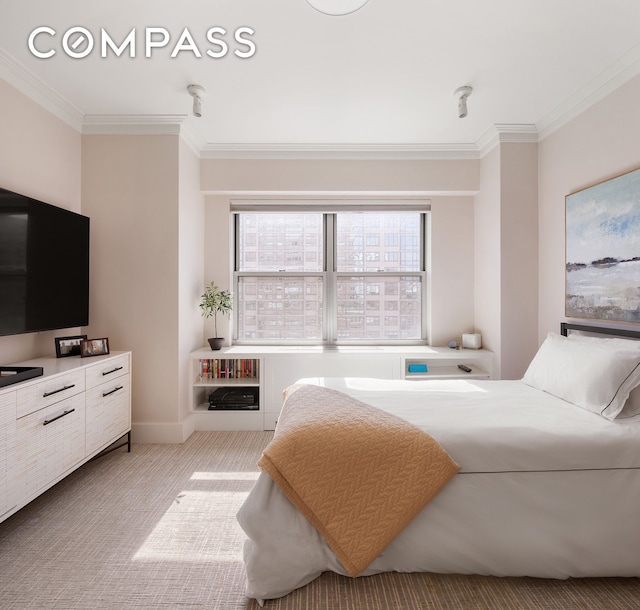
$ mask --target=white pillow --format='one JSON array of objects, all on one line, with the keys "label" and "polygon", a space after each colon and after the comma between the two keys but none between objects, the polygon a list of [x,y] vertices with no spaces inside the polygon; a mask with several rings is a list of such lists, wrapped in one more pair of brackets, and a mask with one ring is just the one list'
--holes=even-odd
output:
[{"label": "white pillow", "polygon": [[549,333],[524,375],[523,381],[529,385],[554,395],[578,406],[612,420],[621,412],[632,389],[640,384],[640,349],[625,349],[596,342],[576,341],[554,333]]},{"label": "white pillow", "polygon": [[[606,346],[627,349],[635,349],[640,350],[640,340],[619,338],[597,337],[590,335],[585,335],[580,332],[572,332],[568,335],[568,339],[575,341],[580,341],[588,343],[598,343]],[[619,420],[626,420],[640,415],[640,386],[632,389],[627,400],[619,414],[615,418]]]},{"label": "white pillow", "polygon": [[571,332],[568,336],[569,340],[595,344],[600,344],[606,347],[610,347],[633,350],[634,349],[640,350],[640,340],[604,337],[597,337],[586,335],[576,332]]},{"label": "white pillow", "polygon": [[623,408],[616,417],[617,420],[628,420],[631,418],[640,419],[640,387],[636,387],[631,391],[627,400]]}]

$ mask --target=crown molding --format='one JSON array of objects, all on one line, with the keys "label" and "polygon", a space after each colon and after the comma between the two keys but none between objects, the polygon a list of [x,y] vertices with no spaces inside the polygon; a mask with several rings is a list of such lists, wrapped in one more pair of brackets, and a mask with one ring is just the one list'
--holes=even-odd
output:
[{"label": "crown molding", "polygon": [[196,156],[200,158],[202,157],[202,150],[207,144],[201,133],[201,131],[196,128],[197,119],[193,120],[187,118],[182,125],[181,131],[181,135],[183,139]]},{"label": "crown molding", "polygon": [[538,141],[538,132],[534,124],[497,124],[488,129],[476,144],[209,144],[187,119],[189,114],[173,115],[85,115],[81,131],[83,135],[103,135],[107,134],[130,135],[181,135],[196,155],[203,159],[248,160],[270,159],[283,160],[468,160],[480,159],[496,145],[503,142],[529,143]]},{"label": "crown molding", "polygon": [[267,159],[358,160],[435,160],[458,159],[479,159],[479,152],[476,144],[322,144],[318,143],[308,144],[229,144],[207,144],[201,148],[201,157],[208,159]]},{"label": "crown molding", "polygon": [[308,159],[357,160],[369,159],[386,160],[457,160],[480,159],[496,145],[503,142],[522,143],[534,143],[538,141],[538,131],[535,124],[495,124],[486,131],[476,143],[462,144],[293,144],[264,145],[256,144],[239,145],[235,144],[206,144],[200,147],[201,158],[212,159]]},{"label": "crown molding", "polygon": [[81,130],[84,116],[81,111],[69,102],[26,67],[0,48],[0,77],[37,104],[70,126],[77,131]]},{"label": "crown molding", "polygon": [[538,131],[536,125],[532,124],[495,124],[494,128],[498,135],[499,142],[534,143],[538,141]]},{"label": "crown molding", "polygon": [[584,87],[536,123],[539,133],[539,140],[543,139],[629,81],[640,74],[640,43],[612,64]]},{"label": "crown molding", "polygon": [[538,131],[536,125],[530,124],[495,124],[484,132],[476,144],[479,151],[479,157],[483,157],[496,146],[501,143],[534,143],[538,141]]},{"label": "crown molding", "polygon": [[81,131],[82,135],[180,135],[182,124],[187,115],[182,114],[174,115],[85,115]]}]

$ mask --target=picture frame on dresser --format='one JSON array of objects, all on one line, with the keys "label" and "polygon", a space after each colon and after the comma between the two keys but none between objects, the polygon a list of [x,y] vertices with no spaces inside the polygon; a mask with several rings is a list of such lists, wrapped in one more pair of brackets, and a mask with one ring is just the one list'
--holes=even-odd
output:
[{"label": "picture frame on dresser", "polygon": [[76,356],[81,356],[81,341],[87,339],[87,334],[83,335],[79,335],[62,337],[58,337],[54,339],[55,343],[56,355],[57,358]]},{"label": "picture frame on dresser", "polygon": [[108,355],[110,352],[108,338],[98,338],[94,339],[85,339],[80,342],[80,354],[82,358],[101,355]]}]

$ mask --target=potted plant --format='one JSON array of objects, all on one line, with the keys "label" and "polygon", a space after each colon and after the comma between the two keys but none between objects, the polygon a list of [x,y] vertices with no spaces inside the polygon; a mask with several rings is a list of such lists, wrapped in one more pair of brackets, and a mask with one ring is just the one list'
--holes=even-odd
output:
[{"label": "potted plant", "polygon": [[206,288],[201,297],[200,307],[202,316],[208,318],[213,316],[214,322],[215,337],[207,339],[212,350],[219,350],[224,342],[224,338],[218,336],[217,325],[217,313],[225,315],[229,313],[232,309],[233,304],[231,292],[227,290],[220,290],[213,280]]}]

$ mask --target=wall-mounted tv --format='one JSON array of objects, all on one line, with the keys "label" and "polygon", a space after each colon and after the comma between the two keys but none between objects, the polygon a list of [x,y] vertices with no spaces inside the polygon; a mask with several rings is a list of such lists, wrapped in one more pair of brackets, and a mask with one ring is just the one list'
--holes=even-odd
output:
[{"label": "wall-mounted tv", "polygon": [[0,188],[0,335],[10,335],[89,325],[89,218],[81,215],[5,189]]}]

